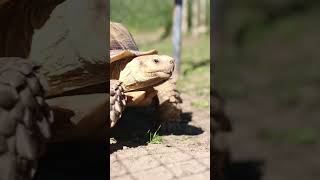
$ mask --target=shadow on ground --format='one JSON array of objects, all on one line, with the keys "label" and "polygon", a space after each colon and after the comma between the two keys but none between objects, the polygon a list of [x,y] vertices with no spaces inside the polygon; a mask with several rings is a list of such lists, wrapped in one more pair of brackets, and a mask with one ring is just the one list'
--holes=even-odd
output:
[{"label": "shadow on ground", "polygon": [[263,175],[263,169],[265,165],[265,162],[261,160],[246,160],[242,161],[235,161],[230,163],[225,170],[226,180],[236,180],[240,179],[251,180],[261,180]]},{"label": "shadow on ground", "polygon": [[[123,115],[123,117],[117,124],[117,126],[111,129],[111,136],[117,140],[117,144],[110,144],[110,154],[125,147],[136,147],[146,145],[148,144],[148,131],[155,132],[159,128],[160,124],[156,119],[152,110],[148,109],[149,110],[138,108],[133,108],[131,109],[127,109]],[[159,134],[163,136],[170,135],[198,135],[204,132],[201,128],[190,125],[189,123],[192,119],[192,112],[186,112],[181,114],[181,122],[171,122],[163,124],[160,129]]]}]

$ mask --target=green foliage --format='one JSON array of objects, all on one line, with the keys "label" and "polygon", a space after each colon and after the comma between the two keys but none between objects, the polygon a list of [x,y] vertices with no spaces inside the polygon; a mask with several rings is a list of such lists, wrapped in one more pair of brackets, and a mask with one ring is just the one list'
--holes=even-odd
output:
[{"label": "green foliage", "polygon": [[[120,22],[126,25],[126,26],[131,32],[152,31],[162,28],[170,26],[170,23],[172,23],[174,6],[174,0],[110,0],[111,13],[110,13],[112,21]],[[206,12],[207,14],[206,24],[210,25],[210,0],[207,0]],[[191,5],[192,0],[188,0],[189,9],[188,24],[190,28],[191,22],[192,3]]]},{"label": "green foliage", "polygon": [[210,106],[209,101],[207,100],[196,100],[191,103],[191,104],[193,107],[200,108],[209,108]]},{"label": "green foliage", "polygon": [[206,98],[208,98],[210,93],[209,88],[210,90],[210,43],[209,36],[203,36],[193,40],[189,40],[192,42],[185,43],[183,47],[182,53],[181,74],[180,81],[178,82],[178,86],[180,90],[186,93],[195,93],[199,96]]},{"label": "green foliage", "polygon": [[140,31],[151,31],[161,28],[159,27],[164,27],[172,20],[172,16],[174,1],[172,0],[151,0],[153,1],[147,0],[110,0],[111,12],[111,20],[125,24],[128,29],[133,32]]}]

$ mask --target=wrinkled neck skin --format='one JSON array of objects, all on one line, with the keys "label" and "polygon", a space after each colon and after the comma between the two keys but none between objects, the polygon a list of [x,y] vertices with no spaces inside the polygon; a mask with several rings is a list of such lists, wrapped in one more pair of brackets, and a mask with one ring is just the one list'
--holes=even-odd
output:
[{"label": "wrinkled neck skin", "polygon": [[112,63],[110,66],[110,77],[111,79],[115,79],[118,80],[120,76],[120,74],[125,68],[128,63],[132,58],[127,58],[129,59],[121,60],[121,62]]}]

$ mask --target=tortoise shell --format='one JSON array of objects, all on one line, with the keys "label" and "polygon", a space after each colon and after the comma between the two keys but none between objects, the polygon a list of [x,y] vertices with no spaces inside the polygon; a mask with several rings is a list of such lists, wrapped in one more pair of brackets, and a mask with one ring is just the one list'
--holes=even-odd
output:
[{"label": "tortoise shell", "polygon": [[[90,20],[84,19],[82,24],[80,23],[73,23],[73,15],[65,14],[64,8],[74,7],[66,2],[58,7],[57,10],[53,12],[44,27],[43,27],[34,33],[32,41],[33,41],[30,54],[30,58],[42,66],[41,71],[47,78],[49,86],[49,91],[46,98],[60,97],[61,96],[94,93],[107,93],[109,82],[107,77],[106,70],[109,67],[106,40],[107,29],[103,30],[89,26]],[[104,24],[106,19],[98,18],[96,24]]]},{"label": "tortoise shell", "polygon": [[136,43],[131,34],[122,24],[114,22],[110,22],[110,63],[113,63],[120,60],[124,60],[129,58],[133,58],[139,56],[155,54],[159,54],[158,53],[157,51],[153,49],[148,51],[139,51],[139,49]]}]

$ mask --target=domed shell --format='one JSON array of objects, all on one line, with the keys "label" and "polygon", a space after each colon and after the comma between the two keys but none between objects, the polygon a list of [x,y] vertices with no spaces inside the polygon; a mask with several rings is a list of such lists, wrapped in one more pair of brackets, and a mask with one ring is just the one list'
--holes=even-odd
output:
[{"label": "domed shell", "polygon": [[148,51],[139,51],[138,47],[131,34],[122,24],[114,22],[110,22],[110,63],[112,63],[119,60],[126,59],[131,57],[133,58],[134,57],[146,55],[156,54],[158,53],[157,51],[153,49]]}]

